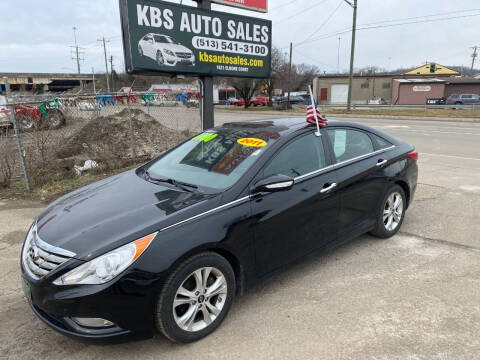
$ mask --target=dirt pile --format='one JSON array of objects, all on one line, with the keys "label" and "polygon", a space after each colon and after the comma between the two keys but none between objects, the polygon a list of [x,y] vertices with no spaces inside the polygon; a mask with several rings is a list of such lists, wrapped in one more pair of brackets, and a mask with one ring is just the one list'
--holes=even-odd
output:
[{"label": "dirt pile", "polygon": [[178,131],[170,129],[162,125],[152,117],[139,109],[125,109],[117,114],[93,119],[66,139],[63,145],[57,150],[58,159],[74,159],[75,163],[90,159],[110,168],[124,165],[135,160],[149,159],[173,146],[191,135],[189,131]]}]

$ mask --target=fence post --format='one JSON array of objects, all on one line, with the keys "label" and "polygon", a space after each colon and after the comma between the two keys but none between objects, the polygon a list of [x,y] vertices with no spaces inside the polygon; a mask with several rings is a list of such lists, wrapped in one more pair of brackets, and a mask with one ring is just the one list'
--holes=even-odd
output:
[{"label": "fence post", "polygon": [[28,173],[28,169],[26,164],[25,155],[23,149],[21,137],[20,132],[18,128],[15,115],[14,106],[9,104],[9,96],[10,90],[8,81],[8,77],[3,77],[5,88],[7,106],[10,110],[10,115],[11,119],[14,129],[14,137],[16,138],[17,144],[18,149],[21,160],[26,186],[26,190],[29,191],[31,190],[29,177]]}]

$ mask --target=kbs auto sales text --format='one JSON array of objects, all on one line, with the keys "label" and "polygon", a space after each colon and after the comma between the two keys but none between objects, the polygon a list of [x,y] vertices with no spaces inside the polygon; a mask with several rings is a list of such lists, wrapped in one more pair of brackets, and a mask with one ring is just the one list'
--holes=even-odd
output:
[{"label": "kbs auto sales text", "polygon": [[[196,14],[183,11],[181,17],[180,24],[175,24],[172,10],[167,8],[162,10],[156,7],[137,4],[137,17],[139,26],[143,26],[159,28],[164,28],[167,30],[173,30],[175,26],[178,26],[180,31],[197,34],[212,35],[220,38],[223,34],[223,24],[221,18]],[[269,27],[264,25],[244,23],[243,21],[238,21],[231,19],[226,23],[226,34],[229,39],[248,41],[259,43],[268,44],[270,37],[270,31]]]}]

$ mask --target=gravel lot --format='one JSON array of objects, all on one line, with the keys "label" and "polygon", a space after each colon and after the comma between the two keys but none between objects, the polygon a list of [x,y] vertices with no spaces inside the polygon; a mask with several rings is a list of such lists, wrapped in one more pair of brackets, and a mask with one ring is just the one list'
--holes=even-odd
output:
[{"label": "gravel lot", "polygon": [[[12,359],[87,359],[91,358],[138,359],[370,359],[474,359],[480,355],[480,227],[478,212],[480,205],[480,124],[470,124],[379,119],[362,120],[415,144],[420,152],[420,179],[415,201],[407,214],[401,233],[389,240],[379,240],[366,235],[333,251],[311,257],[289,271],[275,277],[236,301],[229,316],[217,332],[200,342],[189,345],[174,345],[159,336],[146,341],[116,345],[98,346],[73,340],[56,333],[35,317],[28,307],[20,286],[19,255],[24,235],[33,218],[44,205],[26,201],[0,201],[0,333],[0,357]],[[217,115],[217,122],[251,118],[252,114],[222,114]]]}]

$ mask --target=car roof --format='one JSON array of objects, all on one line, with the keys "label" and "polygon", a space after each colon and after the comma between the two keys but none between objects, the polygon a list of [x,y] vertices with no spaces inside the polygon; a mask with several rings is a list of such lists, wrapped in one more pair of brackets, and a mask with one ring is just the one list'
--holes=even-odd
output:
[{"label": "car roof", "polygon": [[[244,130],[251,130],[255,129],[255,132],[262,133],[267,132],[269,133],[274,132],[278,133],[280,137],[284,137],[307,128],[313,128],[316,126],[307,123],[305,117],[291,117],[287,118],[276,118],[261,120],[255,120],[251,121],[226,123],[216,129],[227,128],[231,130],[241,131]],[[362,130],[367,131],[380,136],[394,143],[400,142],[399,140],[381,131],[368,126],[356,122],[333,120],[328,120],[328,124],[325,128],[340,127],[353,127]]]}]

